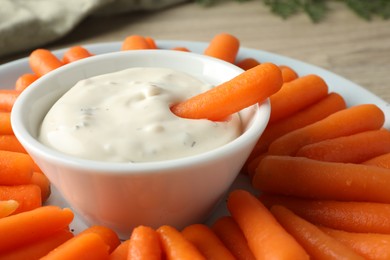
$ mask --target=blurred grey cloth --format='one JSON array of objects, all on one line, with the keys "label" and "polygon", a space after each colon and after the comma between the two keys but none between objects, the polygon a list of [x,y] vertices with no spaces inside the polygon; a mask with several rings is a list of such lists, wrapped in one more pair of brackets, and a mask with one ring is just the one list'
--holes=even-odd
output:
[{"label": "blurred grey cloth", "polygon": [[143,10],[155,10],[167,7],[184,1],[186,0],[0,0],[0,56],[2,56],[37,47],[55,40],[67,34],[79,24],[84,19],[89,16],[100,15],[112,15]]}]

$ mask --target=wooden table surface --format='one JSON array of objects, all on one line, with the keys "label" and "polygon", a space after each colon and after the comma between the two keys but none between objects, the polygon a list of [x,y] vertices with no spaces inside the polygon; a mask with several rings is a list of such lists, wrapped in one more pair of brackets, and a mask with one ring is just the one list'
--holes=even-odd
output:
[{"label": "wooden table surface", "polygon": [[[222,3],[206,8],[195,3],[191,2],[178,5],[162,10],[151,12],[131,13],[110,17],[99,17],[89,18],[84,21],[69,34],[44,48],[56,49],[79,44],[86,44],[99,42],[120,41],[129,35],[136,34],[147,35],[160,40],[173,40],[208,41],[216,34],[222,32],[228,32],[239,38],[242,46],[280,54],[322,67],[342,76],[368,89],[390,103],[390,20],[376,18],[368,22],[358,17],[343,4],[333,1],[329,6],[330,10],[324,20],[316,25],[304,14],[299,14],[285,20],[271,13],[265,5],[258,1],[252,1],[240,3],[232,1]],[[27,52],[0,58],[0,64],[25,56],[29,53]]]}]

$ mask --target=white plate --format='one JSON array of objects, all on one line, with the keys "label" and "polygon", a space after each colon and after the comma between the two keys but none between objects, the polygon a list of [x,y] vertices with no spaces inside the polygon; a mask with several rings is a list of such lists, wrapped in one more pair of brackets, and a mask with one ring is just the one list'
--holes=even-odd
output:
[{"label": "white plate", "polygon": [[[322,77],[327,83],[329,87],[329,91],[333,91],[342,95],[345,99],[348,106],[366,103],[372,103],[377,105],[384,111],[386,118],[385,127],[390,129],[390,111],[389,104],[366,89],[344,78],[324,69],[293,59],[264,51],[251,49],[242,47],[238,55],[238,60],[247,57],[251,57],[263,62],[272,62],[279,65],[287,65],[294,69],[299,75],[316,74]],[[24,73],[31,72],[28,63],[28,58],[23,58],[0,66],[0,88],[7,89],[12,89],[17,78]],[[167,49],[179,46],[183,46],[196,53],[202,53],[208,44],[201,42],[177,41],[157,41],[158,48]],[[94,54],[99,54],[111,52],[120,51],[121,42],[112,42],[110,43],[105,43],[86,45],[84,47]],[[52,193],[46,204],[57,205],[61,207],[68,207],[66,201],[53,189]],[[249,182],[246,176],[240,175],[234,183],[230,190],[241,188],[254,191],[251,187]],[[228,214],[224,200],[212,214],[207,222],[211,223],[220,216]],[[71,228],[77,233],[86,227],[77,215],[71,225]],[[53,52],[60,57],[67,49],[63,49]]]}]

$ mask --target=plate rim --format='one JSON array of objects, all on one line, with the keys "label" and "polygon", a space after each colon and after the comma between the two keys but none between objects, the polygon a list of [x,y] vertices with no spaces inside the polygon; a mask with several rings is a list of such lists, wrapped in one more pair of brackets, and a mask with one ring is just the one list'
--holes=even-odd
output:
[{"label": "plate rim", "polygon": [[[263,50],[259,50],[242,46],[237,56],[237,60],[247,57],[255,58],[262,62],[273,62],[279,65],[284,65],[291,66],[299,75],[316,74],[324,78],[329,87],[329,92],[334,91],[342,95],[346,100],[348,106],[364,103],[372,103],[377,105],[384,111],[386,119],[384,127],[390,129],[390,104],[364,87],[359,85],[348,79],[321,67],[294,58]],[[28,74],[28,56],[27,56],[0,65],[0,89],[4,89],[4,85],[10,89],[12,85],[16,80],[16,77],[23,72]],[[156,40],[158,48],[171,48],[179,46],[183,46],[194,52],[199,52],[204,50],[207,46],[207,42],[179,40]],[[97,55],[115,51],[120,51],[121,41],[113,41],[109,42],[101,42],[80,45]],[[69,207],[66,202],[53,187],[52,194],[45,205],[56,205],[62,207]],[[70,226],[73,231],[77,233],[86,228],[86,226],[75,212],[75,217]],[[249,182],[239,176],[232,186],[230,190],[237,188],[243,188],[254,191]],[[210,216],[208,223],[212,223],[217,217],[227,213],[226,208],[226,203],[222,202],[216,210]],[[60,57],[70,47],[66,47],[52,50],[54,54]],[[5,79],[9,73],[17,74],[11,79]]]}]

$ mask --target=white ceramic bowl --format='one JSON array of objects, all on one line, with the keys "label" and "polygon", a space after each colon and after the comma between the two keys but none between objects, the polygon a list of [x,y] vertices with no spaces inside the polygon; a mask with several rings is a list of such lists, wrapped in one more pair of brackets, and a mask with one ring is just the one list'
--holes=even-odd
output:
[{"label": "white ceramic bowl", "polygon": [[133,67],[166,67],[185,72],[215,85],[230,79],[243,72],[237,67],[225,62],[198,54],[164,50],[118,52],[94,56],[62,67],[40,78],[22,93],[15,104],[11,116],[11,120],[15,134],[21,143],[76,213],[89,225],[96,224],[108,226],[117,232],[120,237],[126,239],[134,227],[141,224],[157,228],[165,223],[180,228],[192,223],[203,222],[223,196],[236,177],[254,145],[268,122],[270,111],[269,101],[247,108],[239,113],[245,130],[242,135],[226,145],[202,154],[179,159],[157,162],[134,164],[112,163],[86,160],[73,157],[46,147],[37,140],[40,125],[44,117],[52,105],[72,86],[81,79]]}]

